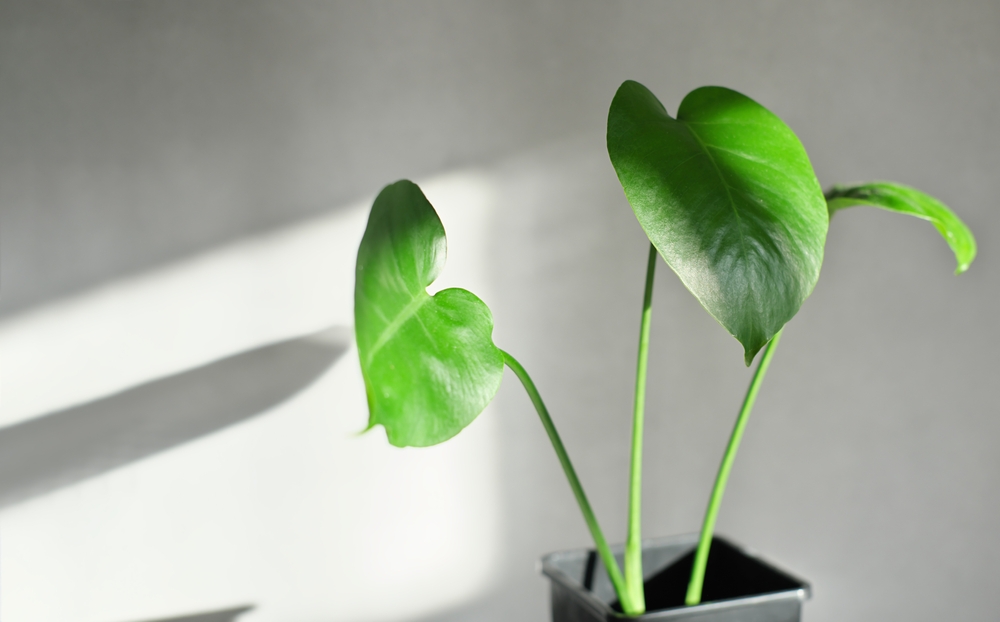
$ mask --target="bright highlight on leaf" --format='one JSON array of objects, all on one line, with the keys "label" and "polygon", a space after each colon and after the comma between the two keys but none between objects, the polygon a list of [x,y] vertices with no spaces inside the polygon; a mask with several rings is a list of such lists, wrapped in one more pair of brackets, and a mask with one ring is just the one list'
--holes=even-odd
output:
[{"label": "bright highlight on leaf", "polygon": [[483,411],[500,387],[503,370],[503,354],[492,342],[493,319],[490,310],[479,298],[464,289],[450,288],[431,296],[425,291],[444,267],[446,252],[445,231],[436,213],[417,185],[404,179],[384,188],[375,200],[357,256],[355,294],[355,331],[370,411],[369,428],[377,424],[384,425],[390,443],[397,446],[427,446],[443,442],[457,434]]},{"label": "bright highlight on leaf", "polygon": [[899,184],[888,182],[872,182],[850,186],[834,186],[826,195],[830,217],[837,210],[856,205],[869,205],[917,217],[931,222],[944,238],[954,253],[957,263],[956,274],[960,274],[969,268],[977,253],[976,242],[970,230],[948,207],[933,197],[916,189]]},{"label": "bright highlight on leaf", "polygon": [[618,90],[609,111],[607,137],[609,155],[635,215],[662,257],[709,313],[743,344],[747,366],[762,347],[793,317],[815,286],[822,262],[828,219],[825,199],[805,151],[795,134],[775,115],[743,94],[721,87],[703,87],[690,92],[682,102],[675,120],[650,91],[637,82],[625,81]]}]

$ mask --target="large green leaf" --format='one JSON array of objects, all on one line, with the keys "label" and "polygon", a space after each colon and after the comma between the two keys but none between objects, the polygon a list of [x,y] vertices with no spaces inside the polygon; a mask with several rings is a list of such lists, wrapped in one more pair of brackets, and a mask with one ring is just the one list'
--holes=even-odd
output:
[{"label": "large green leaf", "polygon": [[609,154],[628,199],[640,223],[663,258],[710,314],[744,345],[746,364],[797,311],[816,285],[822,262],[828,219],[824,197],[805,150],[793,132],[778,117],[742,94],[720,87],[703,87],[690,92],[682,101],[676,119],[669,116],[655,96],[640,84],[629,80],[620,86],[609,111],[607,137]]},{"label": "large green leaf", "polygon": [[835,186],[826,193],[830,216],[839,209],[856,205],[869,205],[917,217],[931,222],[944,238],[954,253],[957,263],[956,274],[962,273],[969,268],[977,253],[976,242],[970,230],[948,207],[933,197],[916,189],[890,182],[873,182],[848,186]]},{"label": "large green leaf", "polygon": [[376,198],[357,256],[355,294],[355,330],[370,412],[369,428],[379,423],[385,427],[389,441],[395,446],[426,446],[443,442],[459,432],[480,414],[498,390],[503,372],[503,354],[492,342],[493,319],[489,308],[477,297],[464,289],[450,288],[431,296],[426,291],[445,264],[446,236],[438,216],[417,185],[405,180],[386,186]]}]

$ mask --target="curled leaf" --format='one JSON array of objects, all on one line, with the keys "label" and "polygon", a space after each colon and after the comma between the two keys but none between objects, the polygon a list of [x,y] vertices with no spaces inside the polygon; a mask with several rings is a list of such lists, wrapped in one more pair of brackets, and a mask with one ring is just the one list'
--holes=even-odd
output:
[{"label": "curled leaf", "polygon": [[944,204],[930,195],[910,187],[890,182],[872,182],[848,186],[835,186],[825,193],[830,217],[837,210],[856,205],[867,205],[917,217],[931,222],[949,245],[955,256],[957,264],[956,274],[960,274],[969,268],[977,253],[977,245],[969,228]]}]

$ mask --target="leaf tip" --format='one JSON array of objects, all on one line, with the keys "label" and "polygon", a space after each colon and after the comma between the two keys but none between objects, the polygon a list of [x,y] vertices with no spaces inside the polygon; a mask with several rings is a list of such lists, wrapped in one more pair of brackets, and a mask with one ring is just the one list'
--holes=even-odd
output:
[{"label": "leaf tip", "polygon": [[745,352],[744,356],[745,364],[749,369],[757,353],[762,349],[763,345],[760,345],[755,347],[749,347],[745,346]]},{"label": "leaf tip", "polygon": [[351,436],[356,437],[360,437],[364,435],[374,428],[378,424],[370,419],[370,420],[367,426],[360,430],[351,434]]}]

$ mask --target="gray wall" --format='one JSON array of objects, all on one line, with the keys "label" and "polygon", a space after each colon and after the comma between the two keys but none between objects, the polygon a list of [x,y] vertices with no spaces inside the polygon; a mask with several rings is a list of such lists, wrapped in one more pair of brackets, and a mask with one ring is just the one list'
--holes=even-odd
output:
[{"label": "gray wall", "polygon": [[[993,388],[998,361],[997,214],[992,193],[1000,160],[1000,5],[990,2],[892,2],[366,3],[4,2],[0,6],[0,311],[5,315],[370,195],[386,182],[472,166],[492,167],[507,181],[493,241],[497,340],[533,370],[608,533],[623,535],[628,417],[645,245],[603,151],[602,127],[613,91],[626,77],[644,82],[673,110],[688,89],[719,83],[745,92],[784,117],[808,148],[822,183],[890,178],[918,186],[951,204],[977,234],[981,255],[968,274],[955,278],[947,247],[927,224],[861,208],[838,215],[831,226],[826,264],[816,291],[786,332],[737,462],[718,528],[814,582],[808,620],[995,620],[1000,542],[995,526],[1000,504],[1000,425]],[[645,532],[658,535],[695,530],[747,376],[738,347],[661,264],[655,302],[646,470]],[[457,620],[545,619],[545,587],[532,566],[540,552],[587,543],[585,530],[542,432],[513,378],[508,378],[499,398],[506,554],[494,594],[449,616]]]}]

